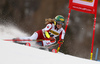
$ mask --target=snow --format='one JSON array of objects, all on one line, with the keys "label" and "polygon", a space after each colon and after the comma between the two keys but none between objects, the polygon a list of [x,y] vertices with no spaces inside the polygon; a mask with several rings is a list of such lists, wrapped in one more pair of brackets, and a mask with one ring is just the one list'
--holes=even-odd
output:
[{"label": "snow", "polygon": [[0,37],[1,35],[0,40],[0,64],[100,64],[100,62],[95,61],[86,59],[80,58],[73,56],[69,55],[65,54],[67,55],[60,53],[54,53],[43,50],[42,50],[35,48],[31,47],[18,44],[12,42],[4,41],[2,40],[6,38],[11,38],[23,36],[28,36],[27,33],[24,33],[17,28],[13,26],[8,26],[10,27],[6,26],[0,25]]}]

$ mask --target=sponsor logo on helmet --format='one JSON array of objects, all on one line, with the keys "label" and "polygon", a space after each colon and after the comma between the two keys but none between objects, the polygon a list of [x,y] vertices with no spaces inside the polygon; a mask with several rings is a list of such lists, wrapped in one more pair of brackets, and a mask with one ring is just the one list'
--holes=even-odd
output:
[{"label": "sponsor logo on helmet", "polygon": [[64,21],[65,20],[61,18],[60,21]]}]

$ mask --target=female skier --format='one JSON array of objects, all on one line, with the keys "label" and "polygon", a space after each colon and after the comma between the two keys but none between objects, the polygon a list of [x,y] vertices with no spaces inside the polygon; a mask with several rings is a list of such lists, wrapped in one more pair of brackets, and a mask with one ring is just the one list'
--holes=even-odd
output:
[{"label": "female skier", "polygon": [[[40,45],[41,46],[46,46],[54,44],[56,41],[55,42],[55,37],[59,36],[59,39],[58,44],[63,44],[64,40],[65,31],[64,30],[62,26],[64,25],[65,20],[63,16],[62,15],[57,15],[55,18],[55,19],[48,18],[50,19],[45,19],[46,23],[44,24],[47,24],[46,27],[33,33],[33,35],[29,37],[24,37],[14,38],[13,41],[15,42],[19,42],[15,40],[21,39],[24,39],[37,40],[36,44]],[[38,41],[40,39],[44,40],[42,41]]]}]

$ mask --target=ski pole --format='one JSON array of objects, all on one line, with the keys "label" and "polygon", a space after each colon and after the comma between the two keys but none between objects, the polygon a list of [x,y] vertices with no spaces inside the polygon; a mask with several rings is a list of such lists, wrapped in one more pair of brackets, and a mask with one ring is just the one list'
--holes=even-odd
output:
[{"label": "ski pole", "polygon": [[58,45],[58,43],[55,44],[50,46],[49,45],[48,49],[54,46]]},{"label": "ski pole", "polygon": [[[11,39],[2,39],[5,41],[43,41],[45,39],[39,39],[35,40],[27,39],[19,39],[15,40]],[[59,43],[52,45],[47,48],[50,48],[53,46],[55,46]]]},{"label": "ski pole", "polygon": [[19,39],[15,40],[11,39],[2,39],[5,41],[43,41],[45,39],[39,39],[35,40],[27,39]]},{"label": "ski pole", "polygon": [[57,52],[60,50],[61,44],[60,44],[57,49]]}]

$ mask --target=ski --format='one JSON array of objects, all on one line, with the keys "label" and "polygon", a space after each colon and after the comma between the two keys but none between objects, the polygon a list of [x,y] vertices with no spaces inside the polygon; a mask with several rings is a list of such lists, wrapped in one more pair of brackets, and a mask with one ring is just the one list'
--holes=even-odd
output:
[{"label": "ski", "polygon": [[[44,46],[39,46],[39,45],[36,45],[36,46],[31,46],[31,43],[27,42],[27,43],[17,43],[22,45],[26,45],[26,46],[34,47],[34,48],[38,48],[38,49],[46,50],[54,53],[57,53],[57,50],[56,49],[49,50],[49,49],[51,46],[47,47],[47,46],[44,47]],[[57,45],[56,43],[55,45]],[[53,46],[53,45],[52,46]]]},{"label": "ski", "polygon": [[[15,40],[18,41],[17,44],[19,44],[27,46],[36,48],[49,51],[55,53],[57,53],[57,51],[58,50],[54,49],[51,50],[50,48],[57,45],[59,44],[55,44],[50,46],[42,46],[36,45],[36,42],[33,46],[34,41],[36,41],[38,40],[28,40],[30,39],[27,40],[23,39],[25,40],[19,39],[20,40]],[[12,41],[15,43],[17,43],[13,41],[16,41],[12,39],[2,39],[5,41]],[[41,41],[40,38],[38,41]]]}]

